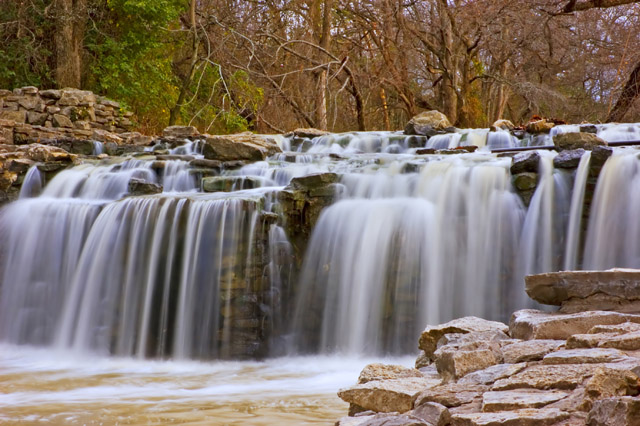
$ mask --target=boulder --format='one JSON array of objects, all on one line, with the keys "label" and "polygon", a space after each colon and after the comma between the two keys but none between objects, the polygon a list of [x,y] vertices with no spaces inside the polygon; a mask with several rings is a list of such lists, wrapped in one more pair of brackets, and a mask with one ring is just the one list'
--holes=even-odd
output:
[{"label": "boulder", "polygon": [[162,185],[156,183],[150,182],[141,179],[133,178],[129,180],[128,187],[128,191],[130,195],[135,196],[148,195],[162,193],[163,189]]},{"label": "boulder", "polygon": [[510,120],[502,119],[498,119],[492,124],[490,128],[492,131],[496,131],[498,129],[512,131],[515,127],[515,125]]},{"label": "boulder", "polygon": [[418,393],[415,398],[414,406],[418,407],[428,402],[434,402],[449,408],[456,407],[470,403],[477,399],[481,399],[482,394],[490,389],[487,385],[464,383],[459,382],[457,383],[453,382],[432,387]]},{"label": "boulder", "polygon": [[616,349],[631,351],[640,350],[640,331],[623,333],[605,333],[583,334],[576,334],[567,339],[566,348],[614,348]]},{"label": "boulder", "polygon": [[56,100],[61,98],[62,94],[63,93],[59,90],[52,89],[49,89],[45,90],[40,90],[39,95],[43,98],[54,99]]},{"label": "boulder", "polygon": [[542,408],[538,409],[524,409],[504,412],[488,413],[454,414],[452,417],[452,424],[459,426],[548,426],[556,424],[569,418],[569,414],[557,409],[549,408]]},{"label": "boulder", "polygon": [[553,160],[554,167],[566,169],[577,168],[583,155],[584,155],[585,151],[583,148],[577,148],[579,149],[561,151]]},{"label": "boulder", "polygon": [[625,314],[603,311],[593,311],[570,314],[557,314],[528,309],[517,311],[512,315],[509,327],[510,337],[524,340],[539,339],[565,340],[576,334],[585,334],[593,327],[597,325],[613,325],[628,322],[640,323],[640,315]]},{"label": "boulder", "polygon": [[96,102],[96,97],[92,92],[88,91],[84,91],[76,89],[70,88],[62,89],[60,98],[58,101],[58,106],[93,106]]},{"label": "boulder", "polygon": [[93,129],[92,134],[92,139],[100,142],[109,143],[113,143],[119,145],[124,143],[121,137],[111,132],[105,130],[99,129]]},{"label": "boulder", "polygon": [[345,401],[351,404],[355,404],[366,410],[372,410],[378,412],[394,412],[403,413],[412,409],[414,396],[425,389],[438,385],[440,380],[429,379],[425,378],[410,377],[401,379],[371,381],[363,384],[359,384],[339,391],[338,396]]},{"label": "boulder", "polygon": [[449,130],[452,126],[445,114],[435,110],[423,112],[413,117],[405,126],[404,133],[410,135],[434,136],[439,131]]},{"label": "boulder", "polygon": [[596,370],[593,375],[586,383],[585,388],[584,397],[580,409],[584,411],[589,411],[592,407],[594,402],[601,399],[609,398],[618,396],[637,395],[639,383],[637,375],[630,371],[619,370],[603,367]]},{"label": "boulder", "polygon": [[531,121],[527,123],[526,130],[529,133],[533,134],[548,133],[556,124],[551,121],[547,121],[546,119]]},{"label": "boulder", "polygon": [[525,276],[525,290],[531,298],[543,304],[556,305],[563,305],[563,312],[576,312],[580,310],[613,310],[620,311],[624,309],[625,305],[632,305],[624,312],[633,312],[636,308],[640,313],[640,270],[630,269],[613,269],[604,271],[565,271]]},{"label": "boulder", "polygon": [[578,132],[573,133],[562,133],[554,136],[553,141],[556,148],[561,151],[566,150],[573,150],[581,148],[587,150],[591,150],[596,146],[607,146],[607,142],[592,133]]},{"label": "boulder", "polygon": [[496,381],[492,387],[492,390],[506,390],[530,388],[544,390],[550,389],[571,390],[576,388],[583,382],[585,378],[592,376],[595,370],[602,365],[594,364],[589,364],[583,365],[577,364],[553,365],[535,364],[512,376]]},{"label": "boulder", "polygon": [[179,126],[175,125],[164,128],[162,132],[163,137],[168,138],[178,138],[183,139],[196,137],[200,135],[199,131],[193,126]]},{"label": "boulder", "polygon": [[513,181],[514,185],[518,191],[527,191],[535,189],[537,185],[538,177],[538,173],[524,172],[513,175]]},{"label": "boulder", "polygon": [[510,169],[512,176],[524,172],[537,173],[539,168],[540,154],[535,151],[525,151],[519,153],[512,157],[512,164]]},{"label": "boulder", "polygon": [[274,139],[264,136],[247,133],[223,136],[208,136],[203,147],[203,153],[205,158],[214,160],[225,161],[239,160],[244,161],[260,161],[264,160],[269,156],[273,155],[282,151]]},{"label": "boulder", "polygon": [[507,332],[508,328],[505,324],[498,322],[490,321],[476,317],[469,316],[453,320],[447,323],[435,326],[428,326],[421,334],[419,341],[419,348],[424,351],[427,356],[431,357],[437,348],[437,343],[444,335],[454,333],[465,333],[489,331],[496,331]]}]

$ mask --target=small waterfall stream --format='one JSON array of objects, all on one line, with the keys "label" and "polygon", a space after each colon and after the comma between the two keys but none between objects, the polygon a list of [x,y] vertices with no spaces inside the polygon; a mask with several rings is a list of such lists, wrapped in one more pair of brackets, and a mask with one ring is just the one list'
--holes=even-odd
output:
[{"label": "small waterfall stream", "polygon": [[[295,365],[301,354],[348,355],[349,361],[361,355],[413,355],[417,336],[422,327],[469,314],[503,321],[516,309],[533,306],[523,291],[524,274],[572,268],[640,267],[640,226],[634,215],[640,208],[640,199],[635,194],[640,181],[640,160],[636,148],[617,148],[602,169],[592,201],[587,199],[592,160],[590,151],[583,155],[577,168],[554,168],[555,152],[540,151],[536,190],[526,202],[514,188],[510,157],[490,153],[490,149],[514,147],[518,144],[547,145],[550,136],[520,140],[507,132],[484,129],[464,129],[430,138],[387,132],[331,134],[312,138],[278,137],[284,152],[263,161],[214,172],[214,177],[232,182],[227,191],[205,192],[202,170],[189,163],[201,159],[202,142],[188,142],[172,149],[162,160],[151,150],[136,157],[93,160],[63,171],[46,181],[36,166],[26,175],[20,199],[4,207],[0,214],[0,229],[5,237],[0,264],[0,340],[10,355],[22,344],[117,361],[119,357],[144,359],[201,360],[261,358],[289,354]],[[279,194],[297,178],[327,172],[338,174],[332,204],[325,208],[304,243],[291,237],[291,224],[284,219]],[[597,125],[597,134],[609,141],[640,140],[640,125]],[[163,187],[160,193],[136,196],[130,193],[131,179]],[[423,148],[453,149],[459,145],[478,145],[476,153],[417,154]],[[30,369],[9,355],[0,359],[0,375]],[[270,360],[266,364],[275,387],[293,373]],[[321,380],[345,381],[341,361],[317,361],[342,378]],[[228,368],[249,375],[261,367],[246,361]],[[306,395],[301,384],[286,382],[291,391]],[[0,398],[0,408],[19,403]],[[555,133],[574,130],[571,126],[557,126]],[[590,201],[590,216],[582,212]]]}]

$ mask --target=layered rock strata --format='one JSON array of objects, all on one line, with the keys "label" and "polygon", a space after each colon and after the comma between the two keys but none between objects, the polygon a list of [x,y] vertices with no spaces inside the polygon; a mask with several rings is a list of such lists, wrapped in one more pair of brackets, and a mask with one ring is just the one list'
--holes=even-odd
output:
[{"label": "layered rock strata", "polygon": [[562,306],[561,312],[550,313],[537,310],[522,310],[514,313],[508,325],[471,317],[461,318],[442,325],[426,327],[419,340],[420,355],[414,368],[375,365],[365,367],[357,385],[340,391],[337,395],[350,404],[350,416],[336,422],[339,426],[410,425],[520,425],[524,426],[537,425],[640,425],[640,312],[636,303],[637,284],[640,270],[611,270],[550,273],[527,277],[527,293],[538,301]]}]

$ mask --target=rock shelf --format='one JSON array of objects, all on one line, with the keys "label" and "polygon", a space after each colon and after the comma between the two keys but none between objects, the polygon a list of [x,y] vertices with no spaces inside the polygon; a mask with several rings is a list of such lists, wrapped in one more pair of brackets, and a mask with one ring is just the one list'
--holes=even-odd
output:
[{"label": "rock shelf", "polygon": [[[561,311],[552,313],[529,309],[514,312],[508,325],[473,317],[466,317],[425,329],[419,340],[420,353],[414,369],[379,365],[365,367],[359,384],[338,393],[341,398],[350,404],[350,415],[337,421],[338,426],[402,426],[415,425],[444,426],[516,425],[520,426],[573,425],[603,426],[608,425],[640,426],[640,318],[635,303],[640,271],[630,270],[567,271],[527,277],[527,291],[535,300],[562,306]],[[599,294],[614,298],[618,304],[593,302],[593,296]],[[589,307],[593,309],[578,311],[578,307]]]}]

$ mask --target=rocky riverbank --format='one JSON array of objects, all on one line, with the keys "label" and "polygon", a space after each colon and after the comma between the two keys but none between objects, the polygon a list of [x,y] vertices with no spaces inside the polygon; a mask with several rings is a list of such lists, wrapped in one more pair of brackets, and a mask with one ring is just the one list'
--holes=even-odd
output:
[{"label": "rocky riverbank", "polygon": [[531,309],[514,312],[508,325],[473,317],[460,318],[444,324],[426,327],[419,340],[420,355],[414,368],[376,364],[365,366],[357,384],[338,393],[350,406],[350,416],[337,421],[338,426],[391,426],[428,425],[432,426],[545,425],[640,425],[640,310],[638,306],[640,270],[598,271],[559,272],[527,277],[527,292],[534,299],[548,304],[561,305],[560,312],[545,312]]}]

